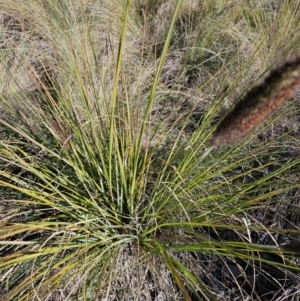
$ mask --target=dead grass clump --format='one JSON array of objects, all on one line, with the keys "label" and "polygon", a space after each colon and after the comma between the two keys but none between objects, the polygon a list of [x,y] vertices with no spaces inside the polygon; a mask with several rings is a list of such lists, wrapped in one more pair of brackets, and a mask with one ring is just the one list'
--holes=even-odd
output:
[{"label": "dead grass clump", "polygon": [[0,40],[4,54],[2,59],[6,71],[5,84],[2,89],[5,94],[11,93],[20,90],[26,92],[30,92],[38,90],[52,90],[58,86],[58,71],[56,53],[54,45],[35,28],[34,21],[27,17],[26,13],[11,9],[7,10],[4,8],[0,13]]},{"label": "dead grass clump", "polygon": [[9,47],[12,40],[15,40],[13,41],[19,40],[26,27],[28,26],[28,20],[27,20],[22,16],[14,10],[6,10],[8,11],[3,11],[0,15],[1,36],[0,36],[2,48]]}]

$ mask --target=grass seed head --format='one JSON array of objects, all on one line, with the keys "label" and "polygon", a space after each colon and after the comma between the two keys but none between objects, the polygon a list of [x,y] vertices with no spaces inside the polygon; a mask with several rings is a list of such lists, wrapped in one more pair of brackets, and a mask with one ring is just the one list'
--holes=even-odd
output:
[{"label": "grass seed head", "polygon": [[294,95],[296,89],[300,84],[300,55],[298,55],[293,58],[278,66],[272,71],[262,84],[259,85],[250,90],[237,104],[234,108],[222,121],[218,126],[211,141],[213,146],[223,146],[238,141],[244,137],[263,122],[266,118],[279,108],[283,103]]},{"label": "grass seed head", "polygon": [[59,122],[51,118],[49,121],[50,124],[52,129],[55,133],[57,137],[62,144],[68,148],[70,148],[71,145],[70,134],[67,129],[63,122]]}]

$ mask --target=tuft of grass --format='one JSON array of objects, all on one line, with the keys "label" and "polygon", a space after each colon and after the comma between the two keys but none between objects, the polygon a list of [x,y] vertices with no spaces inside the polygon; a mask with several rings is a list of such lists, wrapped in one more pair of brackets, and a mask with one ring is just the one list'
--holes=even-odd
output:
[{"label": "tuft of grass", "polygon": [[[258,124],[253,117],[260,105],[259,123],[295,91],[299,80],[299,57],[276,68],[263,84],[251,89],[252,84],[278,61],[283,61],[299,48],[299,17],[294,10],[296,4],[284,0],[274,7],[264,1],[259,1],[259,10],[247,1],[234,5],[226,1],[86,1],[31,0],[26,2],[18,0],[13,3],[0,1],[1,40],[3,44],[0,54],[4,72],[0,77],[10,76],[1,87],[0,117],[0,292],[1,300],[204,300],[259,300],[266,298],[280,301],[285,295],[296,299],[299,289],[299,267],[296,256],[300,239],[299,226],[299,164],[298,139],[288,127],[288,131],[274,130],[273,125],[290,116],[296,121],[299,110],[296,104],[290,110],[287,105],[259,131],[252,132],[239,143],[229,147],[206,150],[212,138],[218,146],[245,135],[244,120],[250,119],[251,129]],[[219,116],[240,95],[244,95],[230,114],[216,127]],[[287,41],[279,32],[268,39],[277,27],[291,29],[295,34]],[[18,74],[27,77],[26,86]]]}]

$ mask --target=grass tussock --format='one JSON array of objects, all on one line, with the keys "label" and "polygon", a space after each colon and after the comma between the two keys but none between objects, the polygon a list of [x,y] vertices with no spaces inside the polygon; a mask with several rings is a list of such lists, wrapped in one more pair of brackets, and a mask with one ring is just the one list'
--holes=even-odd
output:
[{"label": "grass tussock", "polygon": [[[183,0],[81,1],[37,0],[8,2],[0,0],[0,226],[0,299],[5,301],[122,300],[172,301],[177,300],[298,300],[300,266],[297,257],[300,239],[299,218],[300,207],[298,174],[300,165],[299,136],[299,72],[300,26],[297,1],[205,1]],[[259,85],[252,87],[271,69],[270,75]],[[211,140],[214,147],[238,142],[231,146],[214,148],[209,146]],[[281,106],[272,119],[266,118]],[[264,127],[253,130],[264,120]],[[236,98],[238,103],[227,113]]]}]

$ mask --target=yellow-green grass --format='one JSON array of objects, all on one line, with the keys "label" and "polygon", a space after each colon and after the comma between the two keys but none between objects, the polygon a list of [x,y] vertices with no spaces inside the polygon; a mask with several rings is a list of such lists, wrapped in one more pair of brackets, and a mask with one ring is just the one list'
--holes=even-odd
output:
[{"label": "yellow-green grass", "polygon": [[[0,295],[3,300],[160,300],[224,300],[231,290],[230,298],[257,299],[264,295],[278,301],[284,294],[297,295],[299,271],[295,257],[299,241],[299,222],[298,178],[299,164],[297,119],[299,111],[298,94],[253,132],[235,144],[208,150],[219,120],[235,102],[262,80],[267,72],[300,50],[298,1],[220,1],[168,0],[96,1],[22,0],[12,3],[0,1],[1,42],[0,161],[0,257]],[[268,278],[267,289],[259,286]]]}]

